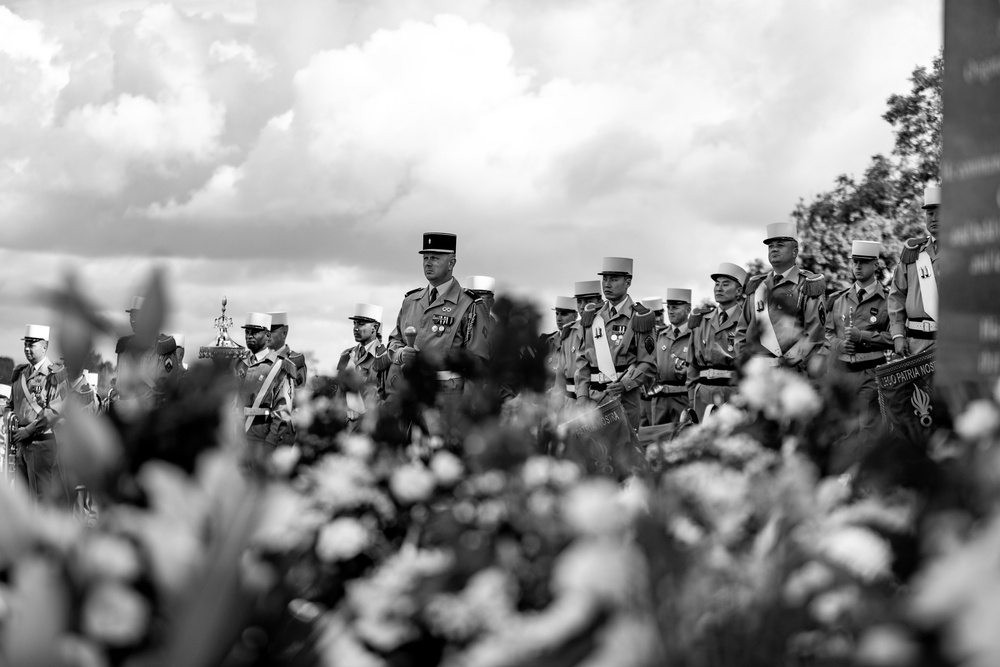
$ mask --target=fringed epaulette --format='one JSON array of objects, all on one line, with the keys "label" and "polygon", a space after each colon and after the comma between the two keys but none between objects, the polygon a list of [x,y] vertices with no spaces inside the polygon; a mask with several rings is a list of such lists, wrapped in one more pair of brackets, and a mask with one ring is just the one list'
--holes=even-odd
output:
[{"label": "fringed epaulette", "polygon": [[928,239],[925,237],[914,237],[906,241],[900,255],[900,264],[911,264],[916,262],[917,258],[926,245]]},{"label": "fringed epaulette", "polygon": [[279,357],[279,360],[282,365],[282,370],[294,381],[296,374],[296,368],[294,363],[288,359],[283,357]]},{"label": "fringed epaulette", "polygon": [[829,295],[826,301],[826,307],[827,311],[831,311],[836,300],[847,293],[851,288],[851,286],[846,287],[846,288],[836,291]]},{"label": "fringed epaulette", "polygon": [[177,348],[176,340],[171,336],[161,334],[157,341],[155,348],[156,355],[164,355],[173,354]]},{"label": "fringed epaulette", "polygon": [[689,329],[693,330],[700,326],[705,316],[713,314],[715,311],[715,307],[706,307],[702,308],[694,309],[689,316],[688,325]]},{"label": "fringed epaulette", "polygon": [[477,293],[472,290],[467,288],[463,288],[464,293],[470,297],[474,302],[478,302],[483,303],[482,299]]},{"label": "fringed epaulette", "polygon": [[412,289],[404,294],[404,298],[408,297],[413,294],[425,288],[420,287]]},{"label": "fringed epaulette", "polygon": [[56,386],[60,383],[68,381],[68,373],[65,365],[60,362],[55,362],[50,365],[49,370],[49,378],[48,382],[50,386]]},{"label": "fringed epaulette", "polygon": [[807,297],[824,297],[826,290],[826,278],[822,275],[809,272],[805,272],[806,278],[803,288]]},{"label": "fringed epaulette", "polygon": [[589,329],[592,325],[597,313],[597,310],[594,304],[588,304],[581,315],[580,321],[584,329]]},{"label": "fringed epaulette", "polygon": [[287,355],[287,359],[293,363],[295,368],[298,369],[304,368],[306,364],[305,358],[303,354],[289,350]]},{"label": "fringed epaulette", "polygon": [[561,341],[565,341],[572,333],[576,322],[565,325],[559,333]]},{"label": "fringed epaulette", "polygon": [[760,283],[766,278],[766,274],[760,274],[748,277],[743,290],[744,294],[748,295],[756,291]]},{"label": "fringed epaulette", "polygon": [[11,384],[12,384],[18,381],[22,373],[25,369],[29,368],[29,364],[20,364],[15,367],[12,373]]},{"label": "fringed epaulette", "polygon": [[639,333],[647,333],[654,330],[656,323],[656,318],[655,313],[640,303],[635,305],[631,323],[633,331]]},{"label": "fringed epaulette", "polygon": [[382,372],[387,370],[391,366],[392,358],[388,353],[387,348],[380,343],[375,347],[372,368],[377,372]]},{"label": "fringed epaulette", "polygon": [[119,338],[116,344],[115,353],[120,355],[126,352],[129,348],[134,337],[134,335],[127,335]]}]

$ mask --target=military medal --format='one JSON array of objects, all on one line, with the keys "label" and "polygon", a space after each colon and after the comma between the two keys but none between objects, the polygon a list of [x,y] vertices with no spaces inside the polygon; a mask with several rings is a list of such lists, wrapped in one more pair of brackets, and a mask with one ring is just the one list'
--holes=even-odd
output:
[{"label": "military medal", "polygon": [[432,325],[432,332],[436,333],[438,330],[438,326],[436,325]]},{"label": "military medal", "polygon": [[444,312],[451,312],[453,308],[449,307],[446,306],[441,309]]},{"label": "military medal", "polygon": [[667,350],[667,346],[666,345],[662,345],[660,349],[664,351]]},{"label": "military medal", "polygon": [[870,317],[870,322],[874,324],[877,320],[877,317],[873,315],[873,316]]}]

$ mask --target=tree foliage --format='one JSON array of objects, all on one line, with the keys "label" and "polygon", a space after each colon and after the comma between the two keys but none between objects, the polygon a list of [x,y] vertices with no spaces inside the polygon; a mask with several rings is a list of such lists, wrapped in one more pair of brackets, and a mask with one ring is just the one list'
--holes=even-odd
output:
[{"label": "tree foliage", "polygon": [[852,239],[877,240],[883,243],[882,265],[887,269],[893,268],[905,239],[923,233],[922,190],[927,184],[938,180],[941,144],[943,56],[939,53],[929,68],[917,67],[910,77],[911,89],[908,93],[889,96],[883,117],[892,127],[896,139],[891,156],[874,155],[861,178],[842,174],[836,178],[832,189],[817,195],[808,202],[801,198],[791,215],[798,228],[800,244],[800,263],[803,268],[826,275],[830,289],[845,288],[852,280],[849,269],[850,248]]}]

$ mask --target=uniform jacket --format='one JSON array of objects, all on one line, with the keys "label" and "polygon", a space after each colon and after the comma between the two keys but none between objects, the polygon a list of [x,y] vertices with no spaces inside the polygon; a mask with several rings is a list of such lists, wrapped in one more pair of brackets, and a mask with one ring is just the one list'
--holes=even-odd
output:
[{"label": "uniform jacket", "polygon": [[681,325],[679,335],[674,334],[675,325],[669,324],[659,330],[656,343],[656,372],[653,389],[659,384],[684,385],[688,379],[687,369],[689,364],[689,351],[692,344],[692,333],[687,323]]},{"label": "uniform jacket", "polygon": [[[457,279],[453,279],[446,289],[439,292],[435,301],[430,303],[430,287],[413,289],[405,295],[397,319],[396,326],[390,335],[387,347],[394,358],[397,350],[406,346],[404,332],[409,325],[416,329],[415,347],[426,361],[439,370],[444,370],[445,360],[451,351],[464,349],[485,363],[489,358],[489,345],[488,338],[492,325],[489,314],[482,300],[461,287]],[[387,391],[393,391],[400,373],[400,365],[394,361],[387,377]]]},{"label": "uniform jacket", "polygon": [[247,434],[248,439],[264,442],[269,445],[274,446],[287,441],[292,430],[291,420],[291,387],[295,372],[294,364],[288,360],[280,358],[274,350],[269,350],[265,356],[258,360],[251,354],[239,361],[236,368],[236,374],[240,384],[237,397],[238,417],[244,421],[246,417],[243,408],[251,408],[275,364],[282,365],[258,406],[270,410],[270,415],[254,416],[252,424]]},{"label": "uniform jacket", "polygon": [[727,371],[735,371],[737,355],[736,351],[737,337],[741,307],[737,305],[730,309],[730,315],[723,320],[723,311],[716,307],[705,310],[695,310],[688,321],[692,336],[689,350],[687,374],[689,384],[694,384],[700,381],[702,371],[713,369]]},{"label": "uniform jacket", "polygon": [[624,372],[620,380],[627,392],[647,383],[655,369],[655,319],[653,313],[640,303],[635,303],[627,296],[617,308],[617,316],[611,317],[612,304],[606,301],[598,311],[586,311],[580,322],[584,336],[583,343],[577,352],[574,375],[577,397],[589,397],[592,374],[599,374],[592,324],[597,314],[603,317],[612,359],[618,373]]},{"label": "uniform jacket", "polygon": [[560,333],[559,350],[557,360],[554,389],[561,394],[568,387],[573,387],[572,393],[575,397],[575,373],[577,353],[583,345],[584,339],[584,332],[580,320],[576,320],[565,327]]},{"label": "uniform jacket", "polygon": [[[65,397],[60,391],[59,375],[62,369],[61,365],[54,364],[45,356],[36,368],[27,363],[19,365],[14,369],[11,380],[11,399],[10,404],[20,426],[24,427],[36,421],[36,434],[50,432],[52,424],[58,419]],[[33,407],[32,401],[39,409]]]},{"label": "uniform jacket", "polygon": [[900,256],[900,260],[895,270],[890,286],[888,298],[888,309],[890,324],[890,334],[906,336],[906,320],[928,320],[929,316],[924,310],[917,268],[915,263],[920,252],[926,251],[930,257],[935,276],[935,280],[939,282],[939,270],[937,260],[937,254],[929,237],[907,239]]},{"label": "uniform jacket", "polygon": [[369,389],[365,396],[371,396],[377,393],[380,397],[384,397],[385,385],[385,376],[391,364],[391,358],[386,347],[381,342],[377,342],[373,350],[374,354],[368,352],[363,345],[357,344],[343,351],[339,359],[337,367],[338,372],[345,370],[353,360],[355,370],[364,380]]},{"label": "uniform jacket", "polygon": [[308,372],[305,358],[303,354],[298,352],[292,351],[286,343],[285,345],[275,351],[279,357],[289,360],[295,366],[294,382],[296,387],[304,386],[308,378]]},{"label": "uniform jacket", "polygon": [[183,373],[183,366],[178,359],[178,348],[173,337],[160,333],[154,346],[145,347],[138,344],[134,335],[127,336],[120,338],[116,346],[118,361],[116,389],[119,398],[133,398],[149,404],[161,398],[169,386],[178,383]]},{"label": "uniform jacket", "polygon": [[892,340],[888,330],[889,324],[886,296],[884,288],[876,281],[859,303],[857,285],[853,284],[848,288],[835,293],[829,297],[827,304],[827,317],[825,326],[826,346],[829,356],[849,363],[851,358],[846,358],[844,347],[846,340],[845,330],[853,324],[861,333],[861,341],[855,344],[855,354],[878,352],[892,348]]},{"label": "uniform jacket", "polygon": [[[761,332],[756,313],[766,309],[784,357],[790,365],[802,365],[825,343],[825,279],[821,275],[793,267],[786,278],[778,278],[777,284],[773,270],[764,275],[751,277],[745,291],[746,296],[737,333],[736,350],[738,354],[775,356],[761,344]],[[767,286],[766,300],[762,301],[757,300],[756,292],[762,282]]]}]

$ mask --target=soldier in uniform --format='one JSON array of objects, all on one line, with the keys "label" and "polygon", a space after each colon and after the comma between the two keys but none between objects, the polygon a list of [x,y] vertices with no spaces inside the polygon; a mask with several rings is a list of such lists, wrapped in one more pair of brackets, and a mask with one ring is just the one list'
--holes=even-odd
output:
[{"label": "soldier in uniform", "polygon": [[937,263],[938,251],[937,242],[941,188],[936,186],[925,188],[923,205],[927,236],[908,239],[904,245],[889,288],[888,307],[892,340],[895,353],[904,356],[920,353],[934,347],[938,325],[938,270]]},{"label": "soldier in uniform", "polygon": [[[640,387],[640,427],[653,426],[653,398],[650,392],[656,378],[655,368],[645,385]],[[640,302],[654,314],[654,330],[657,336],[664,327],[664,303],[660,297],[645,297]]]},{"label": "soldier in uniform", "polygon": [[270,315],[265,313],[249,312],[243,326],[248,354],[238,362],[236,369],[237,378],[240,384],[237,396],[238,416],[242,419],[248,445],[248,462],[251,468],[264,468],[273,450],[281,443],[288,440],[287,432],[291,430],[291,394],[296,370],[294,364],[288,360],[280,358],[275,351],[268,348],[272,323]]},{"label": "soldier in uniform", "polygon": [[279,357],[290,360],[295,367],[294,383],[296,388],[304,386],[308,378],[308,372],[305,358],[303,354],[291,350],[286,341],[289,329],[287,312],[268,312],[272,319],[271,340],[269,347],[277,353]]},{"label": "soldier in uniform", "polygon": [[[579,319],[575,319],[560,331],[560,351],[556,373],[555,389],[559,390],[562,384],[568,402],[576,403],[577,397],[575,382],[576,359],[578,351],[582,348],[584,339],[584,331]],[[576,312],[582,317],[587,307],[592,305],[594,311],[598,310],[603,304],[603,298],[601,294],[601,281],[597,280],[574,282],[574,296]],[[565,305],[569,305],[568,300]]]},{"label": "soldier in uniform", "polygon": [[[565,372],[563,349],[563,344],[577,320],[576,300],[572,297],[557,295],[554,310],[557,327],[557,331],[546,335],[547,350],[546,367],[549,374],[549,381],[548,386],[553,393],[561,398],[567,396],[567,382],[572,385],[572,376],[567,380]],[[575,402],[575,391],[572,398]],[[572,369],[572,363],[568,366]]]},{"label": "soldier in uniform", "polygon": [[495,279],[488,276],[469,276],[466,280],[466,289],[483,301],[487,310],[493,319],[493,310],[495,302]]},{"label": "soldier in uniform", "polygon": [[355,307],[353,316],[349,318],[353,323],[353,333],[356,344],[342,352],[337,367],[338,373],[348,370],[355,372],[365,381],[365,388],[363,393],[348,392],[346,396],[348,411],[348,431],[353,432],[359,430],[361,420],[369,408],[376,405],[385,398],[385,376],[391,364],[391,359],[386,348],[381,342],[378,336],[384,309],[380,306],[358,302]]},{"label": "soldier in uniform", "polygon": [[118,356],[117,379],[115,391],[109,397],[109,402],[125,415],[132,416],[140,409],[149,409],[164,398],[168,385],[176,382],[182,371],[181,365],[176,362],[177,345],[173,337],[160,333],[152,346],[141,343],[135,334],[138,318],[144,303],[144,297],[134,296],[128,310],[133,333],[118,340],[115,351]]},{"label": "soldier in uniform", "polygon": [[669,325],[662,327],[658,333],[656,348],[656,364],[657,374],[649,392],[652,399],[652,425],[660,425],[679,421],[683,412],[690,407],[687,384],[688,377],[687,370],[692,337],[688,322],[691,312],[691,289],[668,288],[666,296],[667,312]]},{"label": "soldier in uniform", "polygon": [[462,287],[453,275],[456,262],[457,237],[451,233],[429,232],[423,235],[420,253],[427,286],[414,289],[404,295],[395,327],[389,336],[388,347],[393,361],[387,376],[386,392],[391,396],[401,390],[402,368],[411,362],[419,350],[423,359],[437,371],[438,389],[437,399],[446,419],[456,410],[467,379],[445,367],[448,354],[464,349],[473,359],[484,365],[489,359],[488,337],[491,324],[488,309],[480,298]]},{"label": "soldier in uniform", "polygon": [[11,379],[12,391],[12,408],[20,426],[12,437],[13,444],[20,449],[17,462],[19,473],[27,482],[30,497],[40,501],[54,483],[53,474],[57,466],[55,438],[52,429],[62,405],[63,398],[58,391],[58,374],[61,370],[48,359],[47,354],[50,330],[48,326],[28,324],[23,338],[26,363],[16,366]]},{"label": "soldier in uniform", "polygon": [[743,292],[742,286],[746,280],[747,273],[741,266],[723,261],[711,276],[714,283],[714,296],[718,307],[695,310],[690,316],[691,344],[688,349],[688,400],[699,421],[703,419],[708,408],[727,402],[736,390],[735,385],[737,362],[736,344]]},{"label": "soldier in uniform", "polygon": [[[881,421],[875,367],[886,362],[886,354],[892,347],[885,290],[875,276],[881,244],[877,242],[854,240],[852,244],[851,269],[856,281],[847,288],[831,295],[827,303],[826,340],[830,371],[847,381],[858,401],[859,427],[859,446],[862,450],[874,442]],[[856,459],[858,452],[841,457]]]},{"label": "soldier in uniform", "polygon": [[772,271],[749,279],[745,291],[746,297],[737,334],[737,351],[740,356],[761,356],[803,372],[820,375],[824,369],[820,367],[813,368],[810,361],[825,343],[825,277],[799,268],[795,263],[798,252],[795,224],[791,223],[775,223],[767,226],[767,233],[764,242],[768,247],[768,257]]},{"label": "soldier in uniform", "polygon": [[652,375],[655,365],[654,317],[652,312],[640,303],[634,303],[627,293],[632,281],[633,259],[618,257],[604,257],[602,272],[602,289],[607,301],[599,310],[586,309],[581,322],[585,336],[583,346],[578,350],[575,373],[575,387],[579,403],[584,405],[610,398],[620,398],[633,431],[637,431],[640,423],[640,388]]}]

